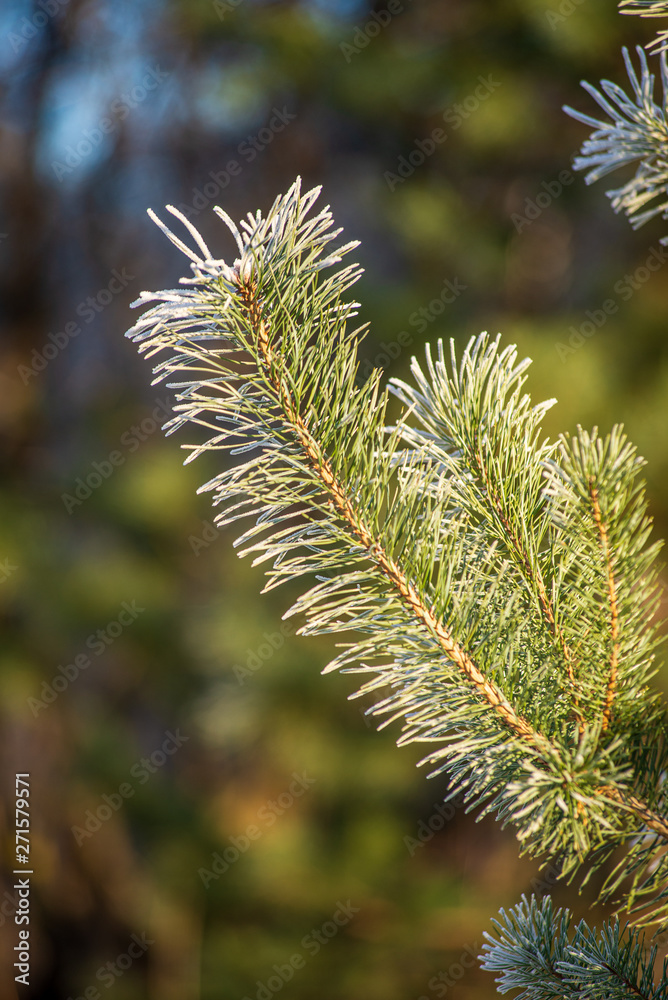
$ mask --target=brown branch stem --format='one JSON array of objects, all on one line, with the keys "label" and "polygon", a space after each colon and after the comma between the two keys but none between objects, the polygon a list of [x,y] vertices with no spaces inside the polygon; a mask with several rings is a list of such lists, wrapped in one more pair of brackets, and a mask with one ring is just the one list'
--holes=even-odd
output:
[{"label": "brown branch stem", "polygon": [[269,341],[269,332],[251,286],[245,284],[241,286],[245,305],[251,318],[261,356],[272,384],[280,400],[282,408],[307,456],[312,467],[331,496],[337,510],[347,523],[360,543],[401,596],[402,600],[437,639],[449,658],[473,684],[478,692],[519,737],[540,743],[543,739],[512,707],[498,687],[492,682],[486,679],[468,654],[455,640],[449,631],[424,603],[414,587],[394,560],[387,554],[354,508],[344,488],[305,423],[285,382],[278,373],[278,363]]},{"label": "brown branch stem", "polygon": [[[280,401],[281,406],[312,467],[329,493],[336,508],[362,546],[394,587],[418,620],[436,637],[447,656],[462,672],[491,707],[517,736],[530,742],[541,752],[552,749],[549,740],[515,711],[498,687],[491,681],[487,680],[466,651],[456,641],[450,632],[425,603],[399,566],[384,550],[354,507],[344,487],[299,412],[298,407],[280,372],[280,360],[272,349],[269,338],[269,329],[262,316],[261,306],[255,298],[253,285],[239,281],[242,299],[249,313],[266,373]],[[635,814],[652,830],[668,840],[668,822],[651,810],[645,803],[633,796],[623,797],[615,788],[601,787],[595,793]]]},{"label": "brown branch stem", "polygon": [[645,803],[633,795],[623,796],[617,789],[605,786],[597,790],[597,794],[613,802],[636,815],[654,832],[668,841],[668,820],[655,812]]}]

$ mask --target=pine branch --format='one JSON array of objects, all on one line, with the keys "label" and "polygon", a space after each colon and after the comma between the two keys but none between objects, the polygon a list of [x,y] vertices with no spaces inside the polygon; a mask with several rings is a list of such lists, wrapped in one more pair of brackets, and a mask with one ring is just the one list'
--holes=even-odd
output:
[{"label": "pine branch", "polygon": [[[625,14],[638,14],[643,17],[668,17],[668,2],[665,0],[620,0],[619,5],[620,13]],[[662,30],[658,35],[647,47],[656,49],[656,51],[664,51],[668,46],[668,30]]]},{"label": "pine branch", "polygon": [[[557,642],[565,665],[573,701],[573,711],[582,733],[583,720],[579,710],[577,687],[572,654],[565,639],[545,583],[545,575],[550,572],[538,550],[550,526],[543,495],[544,463],[554,451],[555,445],[537,441],[539,422],[545,412],[555,401],[551,400],[529,411],[529,396],[520,397],[528,360],[516,367],[516,353],[512,347],[500,356],[498,372],[492,374],[491,367],[496,361],[493,352],[484,360],[476,356],[476,377],[487,376],[488,384],[485,398],[472,398],[473,406],[465,421],[450,428],[442,421],[439,406],[445,399],[453,413],[464,405],[462,381],[455,378],[450,391],[443,369],[442,356],[435,368],[428,350],[428,381],[416,361],[411,368],[421,393],[399,380],[393,380],[390,388],[419,418],[425,429],[421,432],[409,427],[404,434],[408,444],[420,446],[429,463],[437,452],[446,469],[453,448],[458,450],[459,466],[449,470],[454,479],[467,485],[459,501],[487,526],[522,576],[532,600]],[[512,423],[512,434],[507,434],[507,424],[499,425],[500,435],[479,433],[484,416],[481,408],[489,408],[491,398],[511,394],[505,420]],[[452,369],[456,373],[456,359],[452,353]]]},{"label": "pine branch", "polygon": [[598,495],[598,488],[594,485],[594,481],[591,477],[589,489],[595,519],[601,541],[607,574],[610,610],[610,624],[612,649],[610,656],[610,673],[606,691],[605,702],[603,712],[603,732],[607,729],[609,724],[616,692],[618,675],[619,643],[619,616],[617,600],[617,592],[613,564],[613,558],[610,547],[608,529],[602,515]]},{"label": "pine branch", "polygon": [[520,988],[516,1000],[626,1000],[633,996],[645,1000],[666,1000],[668,996],[668,960],[664,960],[662,980],[655,987],[654,978],[657,946],[646,952],[643,936],[637,930],[621,929],[618,921],[607,921],[598,935],[584,920],[577,925],[571,938],[569,934],[571,916],[568,910],[554,910],[550,896],[538,901],[532,896],[530,901],[523,895],[522,901],[508,912],[500,910],[500,920],[493,920],[497,935],[485,934],[486,941],[481,958],[482,968],[496,973],[500,993]]},{"label": "pine branch", "polygon": [[305,576],[310,586],[287,613],[303,615],[302,635],[346,632],[353,637],[327,668],[365,674],[360,692],[381,695],[371,712],[404,726],[400,742],[425,741],[437,745],[425,760],[451,774],[451,795],[464,792],[469,809],[478,806],[515,826],[523,851],[557,857],[566,876],[585,865],[590,875],[623,843],[627,852],[606,887],[661,920],[668,912],[668,861],[661,851],[668,840],[663,774],[668,766],[662,705],[648,687],[659,633],[649,617],[658,600],[655,560],[637,456],[619,429],[606,439],[584,433],[552,443],[540,440],[540,420],[551,402],[534,406],[522,391],[528,363],[483,334],[447,367],[442,342],[424,372],[413,362],[414,386],[396,380],[391,387],[406,407],[395,427],[386,428],[387,393],[381,390],[378,371],[362,386],[357,384],[357,344],[363,331],[347,329],[358,305],[342,298],[361,273],[354,265],[327,274],[356,244],[327,255],[332,222],[328,209],[309,218],[318,190],[302,195],[298,181],[264,216],[250,214],[239,228],[218,208],[241,254],[232,267],[213,257],[194,227],[175,211],[197,244],[195,253],[159,222],[170,239],[190,258],[193,275],[182,288],[141,296],[137,304],[151,306],[128,333],[149,356],[168,352],[155,368],[156,382],[171,377],[179,395],[169,433],[186,423],[202,427],[206,439],[192,447],[188,461],[207,450],[229,451],[235,462],[204,486],[222,506],[218,524],[252,517],[237,544],[259,564],[268,564],[266,590]]},{"label": "pine branch", "polygon": [[418,621],[425,625],[438,640],[447,656],[473,684],[479,692],[518,736],[532,738],[536,736],[523,718],[516,715],[498,688],[484,678],[467,653],[461,648],[441,621],[437,620],[402,570],[376,540],[343,484],[336,476],[329,461],[320,448],[301,416],[287,384],[281,376],[282,361],[271,346],[268,322],[263,319],[263,310],[257,294],[257,285],[251,279],[239,281],[241,301],[248,313],[261,358],[280,404],[285,419],[293,431],[313,469],[332,498],[334,505],[351,530],[354,536],[397,592]]},{"label": "pine branch", "polygon": [[[635,683],[646,684],[650,676],[638,659],[640,635],[647,644],[647,653],[650,658],[659,640],[655,628],[649,622],[657,606],[659,591],[655,562],[660,545],[647,545],[651,529],[642,482],[637,475],[643,463],[627,440],[621,428],[615,428],[609,438],[602,440],[595,431],[592,436],[581,430],[572,440],[563,439],[558,463],[550,459],[547,492],[553,499],[552,517],[562,525],[577,523],[581,548],[577,562],[569,552],[569,540],[563,533],[555,538],[556,547],[553,558],[565,573],[559,585],[565,633],[583,667],[585,677],[599,666],[601,649],[608,649],[610,667],[603,696],[599,685],[586,696],[595,711],[598,698],[603,697],[602,712],[605,730],[610,722],[612,694],[617,694],[622,702],[621,712],[634,713],[640,690]],[[631,688],[618,691],[620,657],[636,663],[632,672],[626,671]],[[587,621],[587,634],[583,636],[580,625],[584,613]],[[599,642],[591,642],[595,632]]]},{"label": "pine branch", "polygon": [[632,101],[618,85],[606,80],[601,81],[601,92],[583,80],[582,85],[609,117],[610,121],[594,118],[567,106],[563,109],[577,120],[594,128],[590,137],[583,143],[580,154],[574,161],[574,170],[589,170],[584,181],[591,184],[614,170],[639,162],[634,177],[621,187],[607,192],[615,212],[624,211],[635,230],[657,215],[668,219],[668,123],[666,119],[666,102],[668,98],[668,67],[665,50],[659,59],[664,101],[658,105],[654,99],[654,75],[650,73],[643,48],[636,46],[641,68],[640,80],[636,75],[627,48],[622,50],[633,93]]}]

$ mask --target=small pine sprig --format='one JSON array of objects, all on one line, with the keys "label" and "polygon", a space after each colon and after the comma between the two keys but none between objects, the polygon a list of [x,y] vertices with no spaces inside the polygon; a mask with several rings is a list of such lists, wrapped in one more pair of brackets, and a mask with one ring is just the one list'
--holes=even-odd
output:
[{"label": "small pine sprig", "polygon": [[640,63],[640,78],[636,73],[627,49],[622,50],[633,94],[631,98],[617,85],[607,80],[601,81],[601,92],[583,80],[582,85],[606,113],[610,120],[595,118],[566,106],[564,110],[572,117],[594,129],[590,137],[584,141],[579,156],[574,159],[574,170],[588,170],[584,182],[591,184],[615,170],[637,163],[635,175],[623,186],[606,192],[615,212],[624,211],[635,230],[657,215],[668,218],[668,122],[666,116],[666,103],[668,99],[668,67],[665,50],[661,53],[660,68],[663,96],[660,105],[654,98],[655,77],[649,70],[646,56],[642,48],[637,46]]},{"label": "small pine sprig", "polygon": [[287,613],[302,615],[301,634],[347,633],[350,638],[328,668],[363,674],[361,692],[377,696],[373,714],[403,723],[401,742],[429,742],[434,748],[425,760],[451,775],[451,793],[515,826],[523,851],[558,858],[563,876],[596,870],[623,844],[625,870],[610,878],[607,888],[637,908],[638,920],[668,918],[668,822],[663,776],[668,768],[663,706],[649,688],[658,634],[650,615],[659,595],[639,460],[620,429],[604,439],[583,432],[551,444],[540,437],[540,421],[550,403],[533,405],[523,389],[528,362],[484,334],[470,342],[460,361],[439,342],[435,359],[428,351],[426,370],[413,361],[414,384],[395,380],[391,387],[405,407],[394,427],[387,427],[388,392],[380,387],[380,371],[360,386],[356,348],[364,329],[348,329],[358,305],[343,298],[361,272],[355,264],[335,269],[355,243],[331,252],[328,246],[337,235],[329,209],[309,215],[319,189],[302,194],[299,180],[264,215],[250,215],[238,226],[219,208],[240,253],[232,265],[214,257],[193,225],[172,208],[196,244],[193,251],[159,221],[168,238],[191,260],[192,275],[176,289],[142,295],[136,304],[149,307],[128,334],[148,356],[160,355],[155,382],[169,378],[178,395],[168,433],[186,424],[203,429],[205,440],[190,447],[189,460],[211,450],[229,453],[231,463],[201,489],[213,492],[219,525],[251,517],[236,545],[268,569],[266,590],[303,578],[308,588]]},{"label": "small pine sprig", "polygon": [[668,959],[663,962],[662,977],[655,986],[656,944],[648,951],[641,933],[627,926],[621,929],[618,920],[606,922],[599,933],[581,920],[570,935],[571,914],[567,909],[555,909],[549,895],[540,900],[523,896],[521,902],[507,912],[502,909],[498,920],[493,920],[496,934],[485,933],[486,943],[480,958],[483,969],[496,973],[499,992],[520,989],[515,1000],[628,1000],[631,996],[643,1000],[668,1000]]},{"label": "small pine sprig", "polygon": [[[668,2],[665,0],[620,0],[619,7],[621,14],[638,14],[643,17],[668,17]],[[647,47],[656,49],[656,51],[665,51],[668,47],[668,30],[661,30],[658,35]]]}]

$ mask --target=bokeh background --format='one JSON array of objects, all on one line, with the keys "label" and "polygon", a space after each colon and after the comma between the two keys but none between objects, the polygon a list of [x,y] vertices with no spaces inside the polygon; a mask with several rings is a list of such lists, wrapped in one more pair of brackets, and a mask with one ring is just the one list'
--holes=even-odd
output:
[{"label": "bokeh background", "polygon": [[[660,220],[637,232],[610,211],[603,184],[588,189],[570,165],[587,129],[562,113],[563,103],[594,109],[579,79],[626,81],[619,47],[651,39],[653,23],[619,15],[612,0],[396,0],[390,17],[364,0],[39,0],[4,0],[0,12],[0,267],[1,271],[0,422],[4,470],[0,492],[1,717],[5,843],[0,925],[3,997],[219,1000],[286,998],[405,1000],[493,997],[494,979],[470,964],[495,911],[533,889],[544,891],[536,863],[518,860],[514,837],[457,809],[438,814],[448,783],[415,770],[420,748],[396,749],[397,730],[375,732],[352,693],[354,677],[319,676],[332,647],[279,628],[291,594],[259,595],[263,577],[233,553],[231,533],[215,531],[208,497],[195,492],[216,470],[214,463],[181,464],[186,437],[164,439],[160,429],[172,396],[164,387],[150,387],[150,367],[122,335],[134,319],[128,305],[144,288],[171,287],[187,264],[145,215],[171,202],[186,212],[221,256],[235,253],[211,206],[221,203],[234,217],[268,205],[300,173],[306,186],[320,184],[348,238],[360,239],[362,317],[372,325],[360,357],[401,376],[426,339],[453,337],[460,348],[480,330],[499,331],[534,359],[529,388],[535,398],[558,397],[545,425],[549,433],[622,421],[644,456],[657,534],[668,528],[667,266],[643,270],[665,229]],[[32,774],[32,984],[16,989],[13,979],[13,773]],[[573,351],[559,349],[610,298],[619,308]],[[420,165],[415,151],[440,127],[446,135]]]}]

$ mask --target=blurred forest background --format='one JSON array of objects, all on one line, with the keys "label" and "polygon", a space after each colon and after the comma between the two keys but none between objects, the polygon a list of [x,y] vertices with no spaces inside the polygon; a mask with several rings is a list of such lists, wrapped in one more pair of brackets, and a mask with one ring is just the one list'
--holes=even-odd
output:
[{"label": "blurred forest background", "polygon": [[[171,202],[187,212],[219,256],[235,254],[211,206],[219,203],[235,217],[270,204],[301,173],[306,187],[321,184],[347,239],[359,239],[365,274],[356,291],[372,329],[360,357],[401,376],[426,339],[454,337],[459,347],[485,328],[535,358],[528,385],[535,399],[557,396],[546,431],[622,422],[648,462],[647,476],[658,535],[668,530],[668,273],[658,249],[666,228],[659,220],[636,232],[610,210],[603,183],[588,190],[570,164],[588,130],[561,112],[564,103],[595,113],[579,80],[627,82],[619,47],[649,41],[656,23],[619,15],[613,0],[392,0],[390,15],[362,0],[39,0],[4,0],[0,12],[0,313],[0,426],[4,471],[0,493],[1,724],[5,876],[0,907],[2,997],[138,1000],[267,1000],[272,995],[327,1000],[475,1000],[496,994],[492,976],[469,967],[496,910],[538,887],[536,864],[519,860],[513,834],[456,809],[437,813],[448,785],[415,770],[420,748],[396,749],[397,728],[375,732],[358,701],[346,701],[356,679],[318,674],[332,652],[326,641],[297,639],[281,622],[290,594],[259,596],[263,575],[235,557],[230,534],[214,530],[209,498],[195,492],[216,470],[202,460],[183,468],[179,441],[160,432],[171,397],[122,334],[135,319],[128,306],[141,290],[171,287],[187,264],[145,215]],[[32,986],[13,983],[13,779],[15,771],[32,774]],[[597,328],[607,299],[617,307]]]}]

